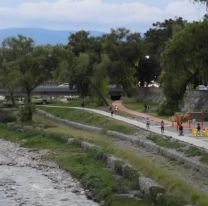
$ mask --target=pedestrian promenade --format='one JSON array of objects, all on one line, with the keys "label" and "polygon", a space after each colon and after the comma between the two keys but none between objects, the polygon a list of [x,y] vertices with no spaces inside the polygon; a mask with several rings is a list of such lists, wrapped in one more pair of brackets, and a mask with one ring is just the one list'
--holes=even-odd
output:
[{"label": "pedestrian promenade", "polygon": [[[170,136],[175,139],[191,144],[204,149],[208,150],[208,138],[206,137],[192,137],[190,133],[191,132],[187,133],[185,131],[183,136],[179,136],[177,131],[175,128],[175,132],[167,130],[167,127],[169,127],[172,125],[166,125],[166,127],[164,135],[166,136]],[[113,116],[108,112],[103,111],[95,109],[85,108],[83,109],[89,111],[109,117],[111,117],[117,120],[118,120],[137,126],[141,128],[146,129],[146,124],[137,120],[127,117],[122,116],[115,114]],[[159,134],[161,134],[161,130],[159,126],[155,125],[151,125],[151,122],[149,131]],[[75,107],[74,108],[78,109],[82,109],[84,108]]]},{"label": "pedestrian promenade", "polygon": [[[208,150],[208,138],[206,137],[192,137],[190,132],[188,132],[184,131],[184,135],[183,136],[179,136],[177,131],[175,128],[174,131],[170,131],[169,126],[171,129],[171,125],[168,125],[166,121],[165,129],[165,133],[162,135],[168,136],[181,141],[191,144],[204,149]],[[89,111],[92,112],[105,116],[121,121],[125,122],[132,125],[145,129],[146,129],[146,123],[139,120],[128,117],[125,117],[120,115],[114,114],[113,116],[108,112],[102,110],[87,108],[76,107],[62,106],[44,105],[47,107],[67,108],[72,108],[76,109]],[[151,124],[150,122],[150,127],[149,131],[159,134],[161,134],[161,130],[159,126],[154,124]],[[150,119],[151,121],[151,117],[149,115]],[[153,120],[154,122],[154,117]]]}]

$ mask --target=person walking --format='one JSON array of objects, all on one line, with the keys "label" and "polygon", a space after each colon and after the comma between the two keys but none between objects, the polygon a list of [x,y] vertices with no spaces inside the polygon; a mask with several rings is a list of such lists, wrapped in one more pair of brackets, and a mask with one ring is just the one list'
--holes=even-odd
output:
[{"label": "person walking", "polygon": [[181,122],[179,125],[179,136],[183,136],[183,126]]},{"label": "person walking", "polygon": [[150,128],[150,122],[149,118],[147,118],[146,123],[146,129],[149,130]]},{"label": "person walking", "polygon": [[111,104],[109,109],[112,117],[113,117],[114,111],[114,109],[113,104],[112,106]]},{"label": "person walking", "polygon": [[164,134],[164,121],[162,119],[161,124],[161,134]]},{"label": "person walking", "polygon": [[144,107],[144,111],[146,114],[147,110],[147,104],[145,102]]},{"label": "person walking", "polygon": [[197,125],[197,129],[196,127],[197,131],[197,136],[200,136],[201,132],[201,127],[199,122]]}]

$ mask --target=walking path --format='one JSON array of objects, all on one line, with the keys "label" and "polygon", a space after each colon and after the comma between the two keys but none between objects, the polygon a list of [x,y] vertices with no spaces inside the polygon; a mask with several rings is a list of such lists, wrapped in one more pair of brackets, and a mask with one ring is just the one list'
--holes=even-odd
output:
[{"label": "walking path", "polygon": [[[175,132],[168,129],[168,127],[171,127],[171,125],[168,125],[166,121],[165,132],[164,136],[170,136],[175,139],[191,144],[204,149],[208,150],[208,138],[204,137],[192,137],[189,131],[189,133],[187,133],[185,132],[184,136],[179,136],[175,128]],[[115,114],[113,116],[108,112],[96,109],[84,108],[78,107],[60,106],[56,106],[48,105],[45,107],[49,107],[68,108],[72,108],[77,109],[84,110],[96,113],[104,116],[111,117],[114,119],[125,122],[129,124],[137,126],[141,128],[146,129],[146,123],[139,121],[141,120],[136,120],[129,117],[126,117]],[[161,131],[160,126],[150,123],[150,127],[149,131],[159,134],[161,134]],[[154,123],[154,119],[153,117],[153,121]]]}]

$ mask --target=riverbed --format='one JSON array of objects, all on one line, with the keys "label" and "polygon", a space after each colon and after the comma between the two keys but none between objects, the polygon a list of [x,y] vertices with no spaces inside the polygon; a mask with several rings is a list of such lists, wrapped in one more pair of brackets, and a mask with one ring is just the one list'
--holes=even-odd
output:
[{"label": "riverbed", "polygon": [[99,204],[90,200],[86,198],[85,192],[82,188],[79,182],[75,179],[67,172],[59,168],[59,166],[52,162],[46,161],[41,158],[43,154],[44,156],[49,151],[45,150],[27,149],[22,147],[18,144],[6,141],[0,139],[0,206],[19,206],[23,205],[34,206],[98,206]]}]

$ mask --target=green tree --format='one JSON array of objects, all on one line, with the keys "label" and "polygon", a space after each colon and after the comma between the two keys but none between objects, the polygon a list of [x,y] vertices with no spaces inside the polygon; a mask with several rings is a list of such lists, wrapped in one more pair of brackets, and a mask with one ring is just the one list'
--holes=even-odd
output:
[{"label": "green tree", "polygon": [[167,105],[175,111],[179,109],[180,103],[182,101],[186,88],[189,83],[200,82],[208,82],[208,58],[207,54],[208,46],[208,21],[206,20],[202,22],[196,22],[186,25],[185,29],[175,35],[168,43],[163,54],[163,70],[161,75],[162,85],[163,90],[166,100]]},{"label": "green tree", "polygon": [[101,58],[101,62],[99,64],[95,65],[94,66],[94,71],[93,75],[90,79],[90,84],[92,88],[93,96],[97,105],[101,106],[102,105],[108,105],[108,101],[107,100],[109,95],[108,88],[109,82],[109,78],[107,72],[108,68],[110,65],[110,61],[107,55],[105,54],[103,54]]},{"label": "green tree", "polygon": [[[186,21],[179,17],[180,18],[173,19],[169,19],[162,21],[164,22],[159,22],[153,23],[153,27],[148,30],[144,35],[144,50],[151,58],[151,62],[150,61],[149,63],[149,67],[151,67],[150,72],[147,73],[151,76],[152,72],[153,72],[156,79],[159,77],[161,70],[161,55],[164,50],[166,44],[169,39],[178,32],[182,30],[185,27]],[[150,65],[150,63],[152,63],[152,65]]]},{"label": "green tree", "polygon": [[26,94],[25,101],[25,115],[24,120],[32,120],[32,110],[31,93],[34,88],[42,83],[50,77],[50,73],[52,69],[56,66],[56,62],[53,56],[53,49],[49,46],[44,46],[46,47],[41,46],[35,47],[32,39],[20,35],[15,38],[8,38],[4,40],[4,45],[10,52],[10,54],[13,58],[8,62],[15,70],[17,75],[16,78],[19,83],[19,85]]},{"label": "green tree", "polygon": [[135,65],[138,60],[141,56],[142,52],[141,51],[141,38],[139,33],[132,33],[128,30],[124,28],[120,28],[116,30],[112,29],[110,34],[104,35],[101,41],[102,42],[103,50],[109,57],[111,63],[109,67],[108,73],[111,83],[114,84],[122,85],[127,95],[131,95],[136,84],[136,80],[135,76],[136,70]]},{"label": "green tree", "polygon": [[0,86],[5,89],[7,89],[10,95],[10,99],[11,101],[13,106],[15,106],[14,90],[16,89],[19,83],[19,80],[15,77],[17,77],[16,65],[8,63],[13,59],[13,58],[9,50],[3,46],[1,47],[0,52]]},{"label": "green tree", "polygon": [[75,85],[78,90],[79,94],[83,97],[87,96],[92,95],[98,104],[108,104],[108,101],[106,99],[108,91],[107,84],[108,80],[106,71],[109,64],[109,59],[107,55],[103,55],[101,45],[100,38],[90,37],[88,32],[84,31],[80,31],[74,34],[69,37],[68,51],[70,55],[72,51],[72,57],[68,66],[68,72],[69,82],[74,85]]}]

